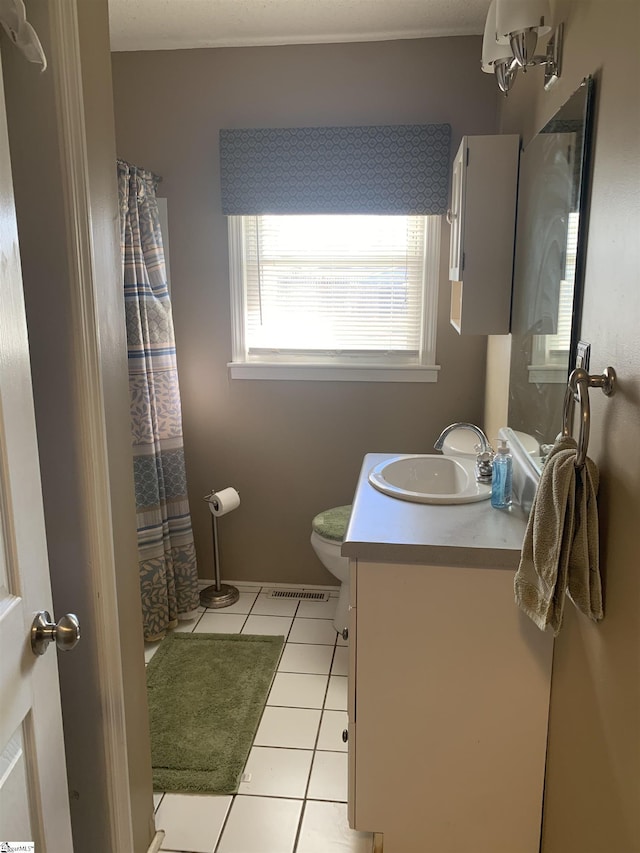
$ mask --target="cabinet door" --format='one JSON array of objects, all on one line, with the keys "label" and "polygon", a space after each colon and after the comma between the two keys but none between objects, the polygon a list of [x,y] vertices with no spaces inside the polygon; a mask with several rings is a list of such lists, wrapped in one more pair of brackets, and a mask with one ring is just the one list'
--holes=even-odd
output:
[{"label": "cabinet door", "polygon": [[458,281],[462,280],[463,260],[464,220],[463,214],[464,208],[466,151],[467,152],[466,138],[463,139],[453,164],[452,179],[451,207],[447,213],[447,219],[451,227],[449,266],[449,276],[451,281]]},{"label": "cabinet door", "polygon": [[451,282],[451,323],[459,334],[505,334],[509,333],[519,150],[519,137],[515,135],[464,136],[453,164],[452,181],[452,206],[447,215],[451,225],[449,275]]},{"label": "cabinet door", "polygon": [[516,607],[513,600],[513,571],[501,569],[364,563],[358,561],[355,677],[356,681],[355,828],[384,834],[385,853],[537,853],[539,849],[552,647],[553,638],[539,631]]}]

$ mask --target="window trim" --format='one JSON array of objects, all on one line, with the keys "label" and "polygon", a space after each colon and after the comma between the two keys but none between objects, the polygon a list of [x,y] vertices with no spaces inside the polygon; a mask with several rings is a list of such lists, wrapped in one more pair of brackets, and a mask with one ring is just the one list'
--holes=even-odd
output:
[{"label": "window trim", "polygon": [[247,357],[245,335],[246,288],[245,283],[245,243],[241,216],[228,216],[228,231],[232,350],[232,361],[227,365],[231,379],[403,382],[437,382],[440,366],[435,364],[441,235],[441,216],[431,215],[425,233],[425,271],[423,301],[422,337],[420,362],[416,364],[393,364],[393,357],[380,356],[384,363],[358,363],[362,357],[346,355],[333,357],[320,362],[304,356],[281,361]]}]

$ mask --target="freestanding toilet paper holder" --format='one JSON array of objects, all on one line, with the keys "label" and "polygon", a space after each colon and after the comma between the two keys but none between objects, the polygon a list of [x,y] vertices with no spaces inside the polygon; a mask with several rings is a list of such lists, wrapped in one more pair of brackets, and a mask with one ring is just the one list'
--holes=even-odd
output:
[{"label": "freestanding toilet paper holder", "polygon": [[[215,583],[203,589],[200,593],[200,604],[205,607],[214,609],[228,607],[239,600],[239,590],[232,585],[222,584],[220,578],[220,565],[218,543],[217,515],[212,511],[212,532],[214,551],[214,577]],[[214,491],[203,499],[217,511],[219,507],[216,492]]]}]

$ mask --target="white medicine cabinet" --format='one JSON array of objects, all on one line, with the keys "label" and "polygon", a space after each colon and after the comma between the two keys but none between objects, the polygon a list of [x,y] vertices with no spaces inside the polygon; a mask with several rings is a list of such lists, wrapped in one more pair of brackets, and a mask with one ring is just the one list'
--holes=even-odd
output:
[{"label": "white medicine cabinet", "polygon": [[446,217],[451,227],[449,265],[449,275],[451,282],[451,323],[460,334],[505,334],[509,332],[515,232],[518,171],[520,140],[518,135],[464,136],[453,163],[451,205]]}]

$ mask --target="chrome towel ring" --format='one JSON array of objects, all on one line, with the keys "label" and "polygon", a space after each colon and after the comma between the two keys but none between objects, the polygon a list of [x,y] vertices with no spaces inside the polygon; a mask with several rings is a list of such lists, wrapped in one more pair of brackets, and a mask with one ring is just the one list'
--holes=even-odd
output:
[{"label": "chrome towel ring", "polygon": [[566,437],[572,435],[572,429],[574,402],[578,402],[580,406],[580,423],[575,466],[579,469],[583,467],[587,456],[590,428],[590,415],[589,388],[598,387],[608,398],[615,393],[617,376],[614,368],[609,366],[601,375],[591,375],[582,368],[576,368],[570,374],[564,400],[562,435]]}]

